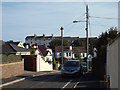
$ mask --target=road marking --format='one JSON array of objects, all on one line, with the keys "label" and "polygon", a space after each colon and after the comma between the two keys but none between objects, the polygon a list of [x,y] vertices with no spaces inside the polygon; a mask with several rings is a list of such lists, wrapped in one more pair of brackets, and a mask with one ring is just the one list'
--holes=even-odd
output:
[{"label": "road marking", "polygon": [[[72,87],[74,88],[78,87],[77,86],[80,82],[79,81]],[[79,80],[81,80],[83,76],[84,75],[82,75]]]},{"label": "road marking", "polygon": [[[24,78],[23,78],[12,81],[7,83],[3,84],[0,85],[0,88],[4,86],[5,86],[15,83],[25,80],[26,78],[30,78],[28,77]],[[49,73],[43,73],[45,74],[35,75],[31,75],[34,77],[47,74],[51,74]],[[54,73],[56,72],[52,72],[50,73]],[[60,71],[55,71],[58,72]]]},{"label": "road marking", "polygon": [[18,79],[4,84],[0,85],[0,87],[6,86],[14,83],[19,82],[25,80],[25,78],[20,78],[22,79]]},{"label": "road marking", "polygon": [[61,89],[62,90],[67,86],[69,85],[67,84],[70,84],[72,80],[69,81],[69,82],[64,85]]},{"label": "road marking", "polygon": [[78,81],[73,88],[76,88],[79,83]]},{"label": "road marking", "polygon": [[42,75],[51,74],[52,73],[61,72],[59,71],[55,71],[57,72],[52,72],[48,73],[50,72],[46,73],[45,73],[37,75],[31,75],[34,77]]}]

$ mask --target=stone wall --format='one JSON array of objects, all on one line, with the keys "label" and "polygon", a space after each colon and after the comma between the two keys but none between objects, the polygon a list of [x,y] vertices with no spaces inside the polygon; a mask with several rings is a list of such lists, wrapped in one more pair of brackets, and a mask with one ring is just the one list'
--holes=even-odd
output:
[{"label": "stone wall", "polygon": [[11,63],[5,64],[0,64],[0,68],[2,68],[2,77],[0,77],[1,78],[9,78],[10,77],[19,75],[24,74],[24,61],[20,61],[20,62]]}]

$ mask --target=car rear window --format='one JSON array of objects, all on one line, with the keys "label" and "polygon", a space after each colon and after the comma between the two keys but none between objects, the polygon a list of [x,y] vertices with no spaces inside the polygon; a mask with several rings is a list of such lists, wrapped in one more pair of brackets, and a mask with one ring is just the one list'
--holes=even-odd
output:
[{"label": "car rear window", "polygon": [[65,63],[64,64],[65,67],[71,67],[69,66],[74,67],[79,67],[80,63],[77,61],[68,61]]}]

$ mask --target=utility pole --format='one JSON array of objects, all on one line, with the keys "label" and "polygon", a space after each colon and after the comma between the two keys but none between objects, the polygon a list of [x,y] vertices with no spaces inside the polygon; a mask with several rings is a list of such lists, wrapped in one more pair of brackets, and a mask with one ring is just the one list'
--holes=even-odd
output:
[{"label": "utility pole", "polygon": [[61,53],[62,63],[62,67],[63,65],[63,27],[59,28],[61,29]]},{"label": "utility pole", "polygon": [[88,59],[89,51],[89,44],[88,31],[88,17],[89,19],[88,12],[88,5],[86,5],[86,40],[87,44],[86,42],[87,50],[87,73],[89,70],[89,63]]}]

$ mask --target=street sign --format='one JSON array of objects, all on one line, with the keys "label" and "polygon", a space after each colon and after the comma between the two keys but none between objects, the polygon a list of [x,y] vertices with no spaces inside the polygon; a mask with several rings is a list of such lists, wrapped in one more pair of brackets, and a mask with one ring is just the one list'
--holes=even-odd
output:
[{"label": "street sign", "polygon": [[42,55],[41,51],[38,49],[35,51],[35,55]]},{"label": "street sign", "polygon": [[30,53],[30,55],[35,55],[35,50],[31,50]]}]

